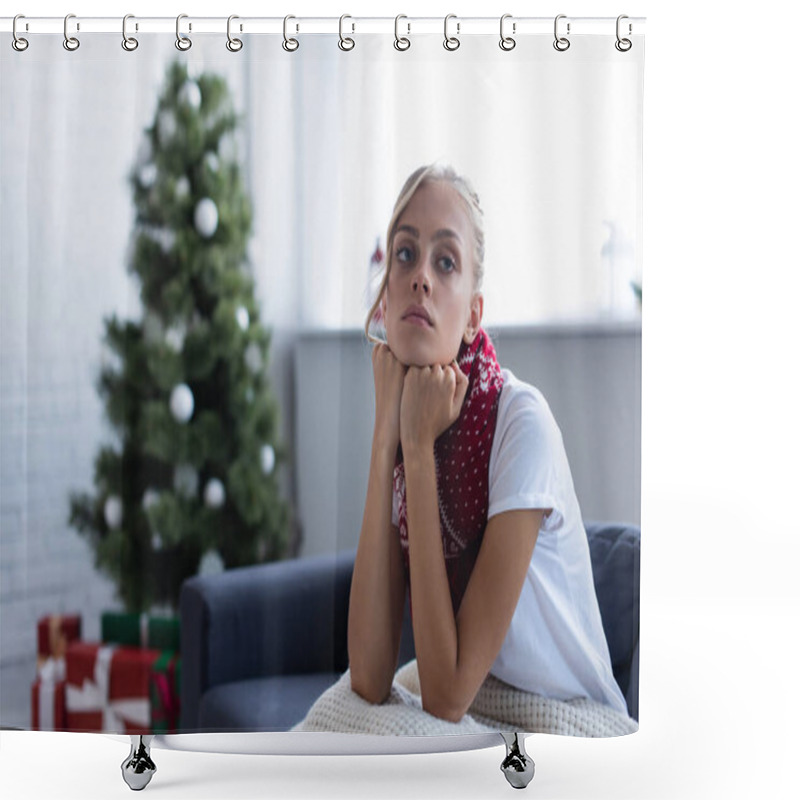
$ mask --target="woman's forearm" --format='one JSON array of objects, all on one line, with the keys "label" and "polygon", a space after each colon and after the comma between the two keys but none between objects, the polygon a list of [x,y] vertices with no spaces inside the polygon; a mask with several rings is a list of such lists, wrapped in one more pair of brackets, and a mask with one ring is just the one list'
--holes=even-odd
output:
[{"label": "woman's forearm", "polygon": [[365,699],[374,703],[382,702],[389,694],[397,662],[405,590],[399,539],[391,535],[392,480],[397,446],[381,442],[375,437],[373,441],[366,500],[351,586],[348,625],[348,648],[352,688]]},{"label": "woman's forearm", "polygon": [[442,545],[433,447],[414,449],[404,449],[407,513],[409,537],[410,583],[414,611],[413,628],[423,705],[429,712],[441,717],[457,719],[462,713],[453,707],[449,698],[454,697],[458,672],[458,630],[453,610]]}]

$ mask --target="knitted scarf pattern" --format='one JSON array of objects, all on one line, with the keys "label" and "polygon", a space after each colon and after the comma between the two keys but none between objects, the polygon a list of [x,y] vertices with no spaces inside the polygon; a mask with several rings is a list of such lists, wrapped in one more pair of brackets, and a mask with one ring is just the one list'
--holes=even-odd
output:
[{"label": "knitted scarf pattern", "polygon": [[[483,327],[470,345],[462,342],[457,359],[458,365],[468,379],[468,387],[459,417],[434,443],[435,470],[443,551],[454,614],[458,611],[478,554],[487,523],[489,498],[488,471],[503,378],[493,344]],[[400,540],[403,552],[406,584],[410,592],[410,570],[405,471],[400,448],[393,475],[393,492],[398,499]]]}]

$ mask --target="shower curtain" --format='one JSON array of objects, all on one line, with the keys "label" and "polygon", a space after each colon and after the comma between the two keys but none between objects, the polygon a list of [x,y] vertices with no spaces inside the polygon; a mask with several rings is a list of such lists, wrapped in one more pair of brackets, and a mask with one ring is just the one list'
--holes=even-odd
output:
[{"label": "shower curtain", "polygon": [[[504,20],[492,34],[456,18],[416,23],[394,19],[382,33],[364,33],[345,18],[311,33],[295,18],[260,34],[232,19],[211,31],[137,32],[131,19],[125,34],[79,32],[65,20],[65,34],[20,32],[28,44],[2,47],[0,260],[1,536],[0,723],[6,728],[120,733],[313,730],[418,734],[471,733],[508,728],[596,736],[633,732],[638,718],[638,587],[642,264],[641,195],[643,36],[626,21]],[[408,605],[414,560],[405,564],[405,613],[391,693],[383,704],[366,701],[349,686],[348,601],[363,530],[376,425],[373,348],[364,330],[388,267],[410,256],[386,233],[403,183],[418,167],[434,163],[467,178],[480,201],[484,233],[481,328],[499,363],[547,409],[574,528],[586,534],[577,550],[566,551],[567,514],[550,494],[526,503],[539,511],[530,563],[545,571],[519,574],[511,633],[528,608],[556,605],[544,558],[566,573],[593,577],[591,596],[576,600],[569,619],[591,630],[614,683],[592,695],[514,685],[507,672],[490,673],[462,717],[443,720],[425,696],[426,672],[419,665],[422,630]],[[379,309],[368,325],[392,345],[391,310]],[[392,524],[399,529],[406,498],[394,472]],[[428,275],[431,309],[448,278]],[[475,232],[463,195],[449,207]],[[461,472],[455,479],[471,503],[475,489]],[[500,399],[514,382],[505,372]]]}]

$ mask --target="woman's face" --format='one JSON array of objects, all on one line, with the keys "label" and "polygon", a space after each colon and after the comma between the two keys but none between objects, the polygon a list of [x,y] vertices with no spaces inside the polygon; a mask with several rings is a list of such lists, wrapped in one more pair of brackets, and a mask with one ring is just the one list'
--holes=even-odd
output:
[{"label": "woman's face", "polygon": [[417,189],[398,220],[391,248],[390,272],[382,302],[388,345],[399,362],[412,366],[446,365],[456,359],[462,340],[471,342],[479,330],[483,307],[483,296],[474,291],[474,234],[465,201],[449,183],[434,180],[425,182]]}]

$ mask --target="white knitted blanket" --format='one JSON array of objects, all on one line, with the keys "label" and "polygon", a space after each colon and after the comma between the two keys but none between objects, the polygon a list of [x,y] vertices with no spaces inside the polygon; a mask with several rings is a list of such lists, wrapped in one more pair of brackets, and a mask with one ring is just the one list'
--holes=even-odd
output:
[{"label": "white knitted blanket", "polygon": [[514,731],[529,733],[544,733],[588,737],[611,737],[629,734],[638,730],[638,723],[629,717],[595,701],[584,698],[564,701],[547,698],[515,688],[489,675],[476,696],[467,714],[457,723],[446,721],[424,711],[422,707],[416,661],[412,661],[397,671],[388,700],[379,705],[371,704],[352,691],[349,670],[331,687],[317,699],[304,720],[291,730],[309,732],[335,732],[380,735],[443,735]]}]

